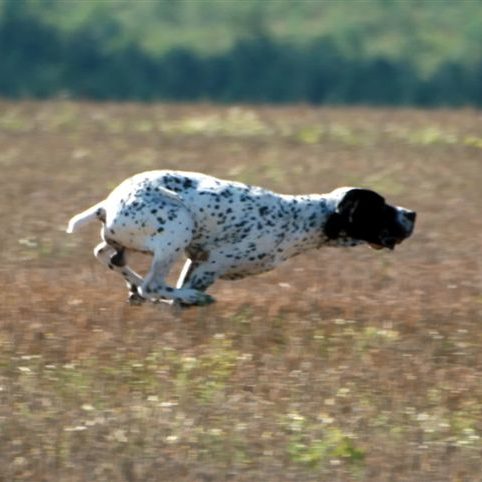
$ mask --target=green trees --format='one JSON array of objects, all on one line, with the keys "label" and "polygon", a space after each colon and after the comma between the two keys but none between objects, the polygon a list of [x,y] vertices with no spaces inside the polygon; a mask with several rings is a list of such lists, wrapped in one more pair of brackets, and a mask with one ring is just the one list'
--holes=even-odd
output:
[{"label": "green trees", "polygon": [[[424,10],[407,11],[406,3],[371,0],[364,3],[370,15],[355,25],[348,9],[350,2],[334,2],[315,4],[282,0],[268,4],[257,1],[222,3],[224,11],[216,12],[216,0],[206,0],[203,4],[222,24],[215,27],[238,25],[239,33],[233,29],[218,41],[205,27],[211,19],[196,2],[147,2],[134,11],[128,2],[110,2],[71,2],[73,12],[66,12],[65,2],[26,0],[0,0],[0,96],[15,98],[45,98],[61,95],[102,100],[150,100],[287,103],[294,102],[345,104],[449,106],[466,105],[482,105],[482,49],[469,43],[480,41],[472,26],[459,25],[469,30],[470,35],[461,35],[458,49],[468,56],[454,57],[451,46],[444,50],[443,37],[436,39],[442,45],[433,57],[427,56],[431,49],[415,49],[424,34],[425,17],[432,21],[437,11],[431,2],[416,3]],[[170,30],[169,46],[154,48],[146,46],[146,39],[163,38],[163,33],[152,30],[158,20],[160,29],[175,25],[178,30]],[[378,19],[389,18],[387,12],[401,15],[401,26],[379,24],[376,31],[367,28]],[[285,27],[301,25],[296,38],[275,34],[276,18]],[[325,34],[301,30],[302,25],[318,27],[319,23],[325,26]],[[451,8],[450,3],[436,3],[437,8]],[[145,23],[145,36],[135,22]],[[310,15],[315,16],[321,13],[316,22],[310,24]],[[392,37],[396,30],[402,36]],[[461,2],[460,9],[468,4]]]}]

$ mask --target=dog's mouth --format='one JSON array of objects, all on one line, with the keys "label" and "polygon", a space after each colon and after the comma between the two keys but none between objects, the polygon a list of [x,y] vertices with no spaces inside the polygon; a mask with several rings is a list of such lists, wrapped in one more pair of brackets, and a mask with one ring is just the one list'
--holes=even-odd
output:
[{"label": "dog's mouth", "polygon": [[373,249],[377,250],[381,250],[385,248],[390,250],[394,250],[396,246],[412,235],[415,226],[416,214],[415,212],[402,209],[397,216],[397,222],[383,228],[376,237],[372,237],[368,242],[369,246]]},{"label": "dog's mouth", "polygon": [[400,244],[406,238],[385,238],[380,241],[380,243],[368,243],[371,248],[375,250],[380,250],[385,249],[394,250],[396,245]]}]

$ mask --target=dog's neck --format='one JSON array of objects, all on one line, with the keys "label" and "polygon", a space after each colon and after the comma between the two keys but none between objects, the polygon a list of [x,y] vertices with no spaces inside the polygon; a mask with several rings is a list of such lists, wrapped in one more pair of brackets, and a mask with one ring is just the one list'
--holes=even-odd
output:
[{"label": "dog's neck", "polygon": [[329,241],[324,232],[323,228],[333,211],[332,203],[322,195],[313,194],[313,195],[282,196],[286,200],[285,209],[289,211],[288,219],[285,225],[286,232],[291,234],[285,237],[279,246],[279,253],[283,259],[287,259],[300,253],[307,250],[318,248]]},{"label": "dog's neck", "polygon": [[335,213],[339,200],[343,197],[343,192],[341,191],[327,194],[318,194],[282,196],[287,201],[286,208],[290,210],[290,221],[286,225],[288,233],[290,231],[289,242],[283,241],[280,245],[280,249],[282,249],[283,259],[287,259],[310,249],[317,249],[322,246],[345,247],[356,246],[364,242],[345,237],[341,235],[331,239],[326,232],[326,228],[330,219]]}]

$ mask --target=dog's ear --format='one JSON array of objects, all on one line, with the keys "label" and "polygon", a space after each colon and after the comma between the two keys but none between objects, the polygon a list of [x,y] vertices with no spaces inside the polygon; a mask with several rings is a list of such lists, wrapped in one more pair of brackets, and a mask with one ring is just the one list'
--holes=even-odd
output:
[{"label": "dog's ear", "polygon": [[336,212],[351,225],[362,225],[366,226],[370,224],[377,212],[385,206],[385,200],[382,196],[375,192],[367,189],[361,189],[358,188],[349,190],[338,204]]},{"label": "dog's ear", "polygon": [[324,227],[324,232],[327,237],[334,240],[340,236],[351,236],[359,238],[364,235],[369,235],[368,231],[372,231],[373,223],[377,221],[378,214],[385,205],[385,201],[383,197],[373,191],[359,188],[355,188],[348,191],[339,202],[334,213],[328,219]]}]

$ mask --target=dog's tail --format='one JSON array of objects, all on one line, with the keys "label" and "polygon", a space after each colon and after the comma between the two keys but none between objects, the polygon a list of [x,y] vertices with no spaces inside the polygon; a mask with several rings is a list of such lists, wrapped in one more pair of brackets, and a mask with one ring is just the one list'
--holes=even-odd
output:
[{"label": "dog's tail", "polygon": [[69,222],[66,231],[68,233],[73,233],[77,231],[80,227],[96,219],[105,222],[105,218],[106,214],[104,207],[103,208],[104,201],[101,202],[78,214],[72,217]]}]

